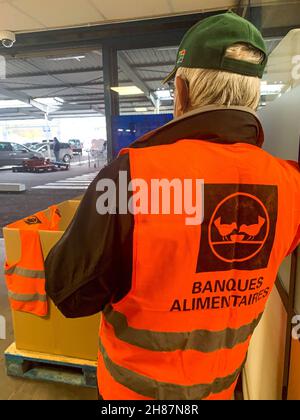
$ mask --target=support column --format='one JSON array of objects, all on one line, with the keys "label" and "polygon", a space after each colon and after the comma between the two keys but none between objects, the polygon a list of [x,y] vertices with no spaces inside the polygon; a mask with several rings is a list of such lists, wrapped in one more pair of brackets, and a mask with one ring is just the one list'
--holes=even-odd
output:
[{"label": "support column", "polygon": [[104,90],[105,112],[106,119],[107,141],[107,151],[108,163],[112,162],[113,156],[113,130],[112,121],[113,117],[119,115],[119,94],[111,90],[111,86],[112,87],[118,86],[118,67],[117,50],[112,47],[108,45],[103,45],[102,53],[103,61],[103,68]]}]

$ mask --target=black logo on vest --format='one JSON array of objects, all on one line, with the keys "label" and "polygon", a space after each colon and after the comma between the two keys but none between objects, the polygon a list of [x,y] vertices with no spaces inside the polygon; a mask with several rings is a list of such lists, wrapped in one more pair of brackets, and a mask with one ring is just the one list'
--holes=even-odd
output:
[{"label": "black logo on vest", "polygon": [[262,185],[207,184],[204,189],[204,198],[205,214],[203,223],[201,227],[201,237],[197,268],[196,272],[225,271],[233,269],[248,270],[260,269],[267,267],[274,241],[277,218],[278,194],[276,186]]},{"label": "black logo on vest", "polygon": [[37,216],[32,216],[26,219],[24,219],[24,222],[29,225],[40,224],[42,223],[38,218]]}]

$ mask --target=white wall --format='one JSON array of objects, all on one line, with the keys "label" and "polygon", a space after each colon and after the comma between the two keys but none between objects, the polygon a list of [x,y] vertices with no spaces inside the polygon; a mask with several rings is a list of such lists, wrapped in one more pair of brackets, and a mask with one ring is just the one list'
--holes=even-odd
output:
[{"label": "white wall", "polygon": [[265,134],[265,140],[264,149],[276,156],[286,159],[294,160],[298,160],[300,129],[300,85],[289,92],[284,94],[271,103],[268,104],[267,107],[257,111],[262,122]]},{"label": "white wall", "polygon": [[251,340],[248,352],[247,362],[244,369],[243,376],[243,392],[245,400],[280,400],[281,396],[283,373],[286,324],[286,313],[276,287],[274,287],[269,299],[263,316]]},{"label": "white wall", "polygon": [[[281,399],[285,345],[287,315],[276,287],[275,286],[268,302],[264,315],[252,338],[249,349],[247,361],[244,371],[243,380],[243,386],[245,399],[257,400],[276,400]],[[285,159],[298,160],[300,128],[300,85],[298,87],[280,97],[258,112],[265,132],[265,149],[274,155]],[[281,267],[280,272],[284,285],[288,290],[290,270],[290,259],[286,259]],[[300,284],[297,293],[298,301],[296,306],[300,307]],[[300,283],[300,273],[298,272],[298,283]]]}]

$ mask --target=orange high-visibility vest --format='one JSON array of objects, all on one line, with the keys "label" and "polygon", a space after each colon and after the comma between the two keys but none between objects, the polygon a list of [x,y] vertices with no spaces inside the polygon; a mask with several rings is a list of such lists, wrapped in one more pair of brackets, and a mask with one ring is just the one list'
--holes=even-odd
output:
[{"label": "orange high-visibility vest", "polygon": [[21,247],[21,257],[18,263],[13,264],[5,263],[5,275],[9,298],[11,306],[14,310],[26,312],[41,316],[46,316],[48,312],[48,304],[45,289],[45,283],[44,260],[40,241],[39,230],[57,230],[59,223],[61,217],[57,206],[50,206],[50,218],[49,220],[44,212],[39,212],[34,215],[12,224],[8,227],[19,230]]},{"label": "orange high-visibility vest", "polygon": [[6,281],[10,303],[14,310],[26,312],[41,316],[46,316],[48,312],[48,308],[47,297],[45,291],[45,281],[44,264],[41,247],[39,235],[38,231],[32,230],[20,230],[21,252],[21,260],[16,264],[12,265],[5,263],[5,271]]},{"label": "orange high-visibility vest", "polygon": [[204,179],[204,219],[201,225],[186,225],[187,214],[135,214],[134,219],[132,288],[120,302],[107,305],[103,313],[100,330],[98,374],[99,391],[104,399],[155,399],[160,400],[231,399],[238,378],[246,358],[249,341],[263,313],[280,265],[295,238],[299,224],[300,205],[299,200],[300,185],[299,172],[286,162],[273,157],[254,145],[239,143],[222,145],[198,140],[182,140],[173,144],[129,150],[131,178],[145,180],[149,188],[153,179],[168,180]]}]

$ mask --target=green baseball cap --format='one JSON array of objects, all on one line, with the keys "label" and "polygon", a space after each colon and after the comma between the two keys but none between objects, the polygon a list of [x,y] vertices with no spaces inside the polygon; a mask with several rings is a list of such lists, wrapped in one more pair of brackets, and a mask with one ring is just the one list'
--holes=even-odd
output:
[{"label": "green baseball cap", "polygon": [[[267,54],[265,42],[259,30],[247,20],[239,16],[231,11],[212,16],[201,21],[189,29],[182,40],[178,51],[176,64],[174,69],[166,78],[163,82],[164,84],[174,78],[177,70],[179,67],[217,69],[223,71],[227,71],[244,75],[257,77],[261,78],[267,63]],[[237,43],[245,43],[260,51],[264,54],[264,58],[262,62],[257,64],[231,58],[224,56],[227,48]]]}]

